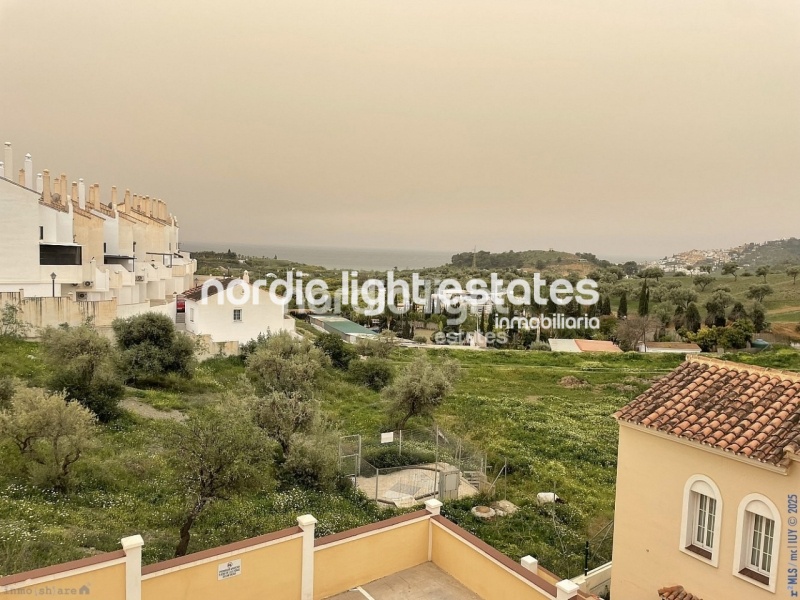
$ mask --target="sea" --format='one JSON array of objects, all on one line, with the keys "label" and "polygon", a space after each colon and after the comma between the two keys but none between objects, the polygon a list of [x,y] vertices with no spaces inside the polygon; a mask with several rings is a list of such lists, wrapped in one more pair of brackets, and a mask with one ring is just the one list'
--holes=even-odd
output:
[{"label": "sea", "polygon": [[328,247],[272,245],[255,245],[235,243],[183,242],[181,248],[190,252],[206,250],[222,252],[229,250],[245,256],[272,257],[310,265],[320,266],[329,269],[354,269],[384,271],[393,270],[409,270],[440,266],[450,263],[452,256],[457,250],[450,252],[431,250],[411,249],[363,248]]}]

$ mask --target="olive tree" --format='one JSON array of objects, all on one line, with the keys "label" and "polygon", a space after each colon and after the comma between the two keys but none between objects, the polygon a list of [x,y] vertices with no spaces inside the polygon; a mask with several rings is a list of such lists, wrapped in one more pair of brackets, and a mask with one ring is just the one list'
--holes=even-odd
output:
[{"label": "olive tree", "polygon": [[180,539],[175,551],[176,558],[187,553],[191,537],[191,529],[206,508],[213,502],[226,499],[239,492],[263,488],[272,479],[271,443],[266,434],[254,424],[248,411],[237,405],[210,407],[192,415],[184,424],[176,425],[170,437],[171,459],[178,475],[180,491],[185,498],[187,505],[180,531]]},{"label": "olive tree", "polygon": [[18,388],[10,402],[9,408],[0,412],[0,437],[11,440],[28,462],[28,468],[32,481],[36,484],[52,488],[60,492],[67,491],[71,478],[73,465],[94,445],[96,434],[96,417],[91,411],[78,403],[69,401],[61,394],[34,388]]},{"label": "olive tree", "polygon": [[101,335],[88,323],[77,327],[46,328],[42,334],[41,339],[42,354],[46,365],[52,373],[47,386],[54,391],[63,391],[68,399],[76,400],[94,412],[101,421],[107,422],[119,415],[118,403],[124,391],[121,378],[116,367],[116,353],[110,341]]},{"label": "olive tree", "polygon": [[295,339],[290,334],[284,332],[267,338],[246,360],[246,369],[249,377],[259,394],[266,394],[273,391],[292,393],[309,394],[313,389],[316,380],[324,365],[329,364],[329,359],[321,350],[305,339]]},{"label": "olive tree", "polygon": [[389,400],[391,409],[400,416],[397,427],[402,429],[411,417],[428,414],[441,404],[452,389],[459,375],[459,365],[454,361],[446,360],[438,364],[431,361],[424,354],[416,358],[398,374],[393,383],[384,390],[385,397]]}]

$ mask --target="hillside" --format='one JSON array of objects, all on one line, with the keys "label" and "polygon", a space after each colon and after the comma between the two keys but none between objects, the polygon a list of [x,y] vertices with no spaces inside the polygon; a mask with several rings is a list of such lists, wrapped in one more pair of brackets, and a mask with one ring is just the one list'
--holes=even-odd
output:
[{"label": "hillside", "polygon": [[764,265],[775,266],[794,264],[800,264],[800,239],[796,238],[788,238],[790,239],[768,241],[760,244],[753,243],[745,244],[731,250],[731,254],[738,255],[737,261],[740,265],[748,267],[755,267]]},{"label": "hillside", "polygon": [[540,270],[547,269],[561,273],[576,272],[584,274],[593,268],[599,266],[604,267],[611,266],[610,262],[599,259],[593,254],[585,253],[572,253],[550,249],[548,250],[529,250],[517,252],[512,250],[499,253],[494,253],[486,251],[464,252],[453,255],[451,265],[455,267],[468,268],[474,267],[480,269],[503,269]]}]

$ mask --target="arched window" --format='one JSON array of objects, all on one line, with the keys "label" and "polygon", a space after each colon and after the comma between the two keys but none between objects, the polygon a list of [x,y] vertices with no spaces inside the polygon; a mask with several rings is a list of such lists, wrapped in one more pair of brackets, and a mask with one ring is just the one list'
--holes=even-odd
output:
[{"label": "arched window", "polygon": [[767,498],[759,494],[750,494],[743,499],[738,509],[736,547],[735,551],[734,574],[754,584],[774,592],[776,585],[778,562],[778,552],[780,547],[781,525],[780,515],[776,506]]},{"label": "arched window", "polygon": [[682,551],[714,566],[718,566],[719,552],[720,524],[722,512],[722,499],[719,489],[711,479],[703,475],[695,475],[687,481],[684,492],[681,538],[679,547]]}]

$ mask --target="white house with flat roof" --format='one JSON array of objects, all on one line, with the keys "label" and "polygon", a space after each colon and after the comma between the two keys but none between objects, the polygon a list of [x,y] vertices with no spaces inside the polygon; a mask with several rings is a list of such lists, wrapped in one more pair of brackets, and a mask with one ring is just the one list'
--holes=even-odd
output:
[{"label": "white house with flat roof", "polygon": [[249,275],[246,270],[241,279],[228,278],[220,280],[210,280],[190,290],[185,293],[185,331],[193,335],[202,338],[209,348],[209,354],[235,354],[239,352],[239,346],[263,334],[285,332],[293,333],[295,329],[294,319],[287,314],[285,305],[273,301],[268,291],[250,284]]}]

